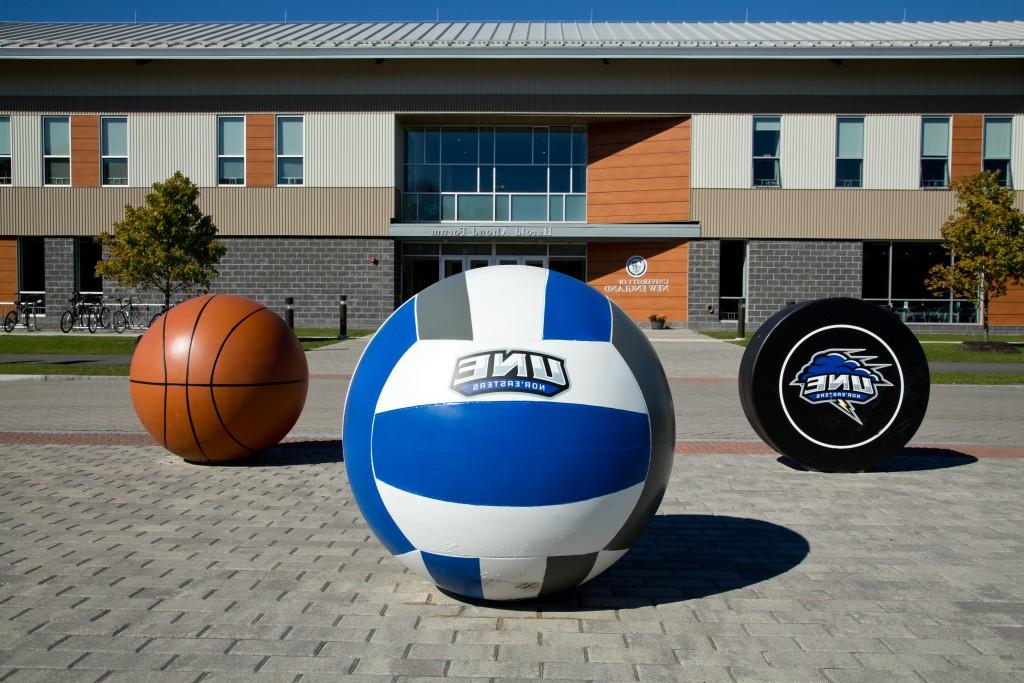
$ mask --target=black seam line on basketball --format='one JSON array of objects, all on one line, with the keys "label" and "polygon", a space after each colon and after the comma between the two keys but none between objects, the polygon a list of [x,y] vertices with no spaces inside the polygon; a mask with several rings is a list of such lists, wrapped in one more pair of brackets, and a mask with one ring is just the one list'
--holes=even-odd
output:
[{"label": "black seam line on basketball", "polygon": [[254,455],[258,452],[244,443],[233,434],[224,421],[219,411],[216,400],[213,381],[217,364],[229,338],[246,320],[263,310],[268,310],[261,307],[251,312],[238,321],[229,331],[224,338],[211,367],[210,384],[210,389],[211,401],[216,415],[226,434],[240,446],[246,449],[250,454]]},{"label": "black seam line on basketball", "polygon": [[168,449],[167,432],[167,396],[168,392],[167,385],[168,374],[167,370],[166,351],[166,316],[161,319],[161,341],[164,376],[163,407],[163,418],[162,422],[163,434],[163,446]]},{"label": "black seam line on basketball", "polygon": [[244,387],[279,386],[302,383],[308,381],[303,379],[273,382],[253,383],[219,383],[215,384],[195,383],[186,382],[182,383],[162,382],[155,382],[130,379],[130,383],[155,386],[197,387],[208,387],[221,388]]},{"label": "black seam line on basketball", "polygon": [[186,402],[186,410],[191,430],[196,444],[203,458],[209,461],[210,459],[206,454],[204,449],[200,441],[192,418],[188,385],[192,347],[196,331],[202,315],[207,307],[216,297],[216,294],[208,298],[203,304],[195,319],[189,342],[189,346],[186,358],[185,396]]}]

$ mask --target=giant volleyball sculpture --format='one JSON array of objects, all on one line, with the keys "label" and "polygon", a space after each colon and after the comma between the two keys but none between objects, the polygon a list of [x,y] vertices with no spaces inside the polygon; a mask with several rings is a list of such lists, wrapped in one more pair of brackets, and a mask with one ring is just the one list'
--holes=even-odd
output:
[{"label": "giant volleyball sculpture", "polygon": [[666,376],[648,339],[618,307],[586,284],[555,272],[527,266],[497,266],[472,270],[437,283],[404,304],[381,327],[365,351],[351,380],[344,417],[345,464],[354,496],[371,529],[403,564],[450,592],[472,598],[507,600],[531,598],[574,587],[601,573],[626,553],[655,513],[668,483],[675,443],[674,411]]}]

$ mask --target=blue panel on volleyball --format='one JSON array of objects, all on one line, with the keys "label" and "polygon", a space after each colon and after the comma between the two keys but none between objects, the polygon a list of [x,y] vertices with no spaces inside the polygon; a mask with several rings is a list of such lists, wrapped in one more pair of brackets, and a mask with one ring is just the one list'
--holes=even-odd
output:
[{"label": "blue panel on volleyball", "polygon": [[461,595],[479,599],[483,598],[480,560],[476,558],[445,556],[423,551],[421,555],[423,562],[429,573],[436,583],[446,589]]},{"label": "blue panel on volleyball", "polygon": [[[434,499],[476,505],[532,506],[571,503],[612,493],[644,481],[649,463],[650,441],[647,415],[587,405],[523,402],[475,402],[421,406],[376,414],[372,445],[377,479],[402,490]],[[560,487],[543,486],[538,483],[552,480],[564,482]]]},{"label": "blue panel on volleyball", "polygon": [[544,338],[550,340],[609,341],[611,337],[611,311],[608,299],[589,287],[581,288],[578,280],[551,270],[548,276],[545,299]]},{"label": "blue panel on volleyball", "polygon": [[377,398],[394,364],[417,341],[413,301],[409,301],[395,312],[374,338],[372,345],[367,348],[352,379],[346,401],[343,430],[345,464],[353,494],[370,527],[389,551],[398,554],[410,551],[413,547],[394,521],[381,500],[375,483],[370,454],[371,446],[371,433]]}]

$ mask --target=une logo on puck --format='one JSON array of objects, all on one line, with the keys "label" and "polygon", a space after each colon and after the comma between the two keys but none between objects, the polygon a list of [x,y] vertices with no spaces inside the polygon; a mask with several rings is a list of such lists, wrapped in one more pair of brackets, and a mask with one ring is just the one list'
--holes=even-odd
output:
[{"label": "une logo on puck", "polygon": [[816,353],[789,384],[799,388],[801,398],[812,404],[831,405],[858,424],[864,424],[856,412],[855,405],[865,405],[878,398],[878,388],[893,386],[880,371],[891,364],[871,363],[877,357],[869,355],[860,355],[865,349],[829,349]]},{"label": "une logo on puck", "polygon": [[[899,361],[889,344],[872,331],[855,325],[838,324],[822,327],[809,332],[793,346],[782,365],[778,380],[778,393],[784,415],[794,429],[812,443],[830,449],[851,449],[866,445],[883,435],[894,423],[904,400],[903,371]],[[823,413],[822,406],[830,406],[834,409]]]},{"label": "une logo on puck", "polygon": [[511,392],[527,393],[551,398],[570,387],[564,359],[552,355],[526,350],[491,350],[460,357],[455,364],[451,388],[466,396],[472,396],[490,393]]}]

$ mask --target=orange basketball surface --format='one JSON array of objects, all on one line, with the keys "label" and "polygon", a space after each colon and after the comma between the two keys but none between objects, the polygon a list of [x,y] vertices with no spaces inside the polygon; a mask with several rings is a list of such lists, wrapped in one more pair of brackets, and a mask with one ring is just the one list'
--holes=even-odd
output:
[{"label": "orange basketball surface", "polygon": [[282,319],[267,308],[247,298],[230,295],[210,295],[191,299],[173,308],[156,320],[139,342],[132,359],[130,374],[131,397],[138,417],[151,436],[169,450],[192,462],[219,462],[242,459],[268,449],[280,441],[297,421],[304,404],[308,387],[308,367],[300,343]]}]

